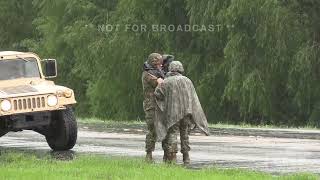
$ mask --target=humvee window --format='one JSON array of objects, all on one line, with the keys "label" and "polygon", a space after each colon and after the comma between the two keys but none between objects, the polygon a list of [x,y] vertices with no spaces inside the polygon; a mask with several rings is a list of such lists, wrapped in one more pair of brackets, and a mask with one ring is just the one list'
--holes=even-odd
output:
[{"label": "humvee window", "polygon": [[0,60],[0,80],[6,80],[22,78],[40,78],[40,74],[38,65],[36,59],[32,58],[27,58],[25,59],[3,60]]}]

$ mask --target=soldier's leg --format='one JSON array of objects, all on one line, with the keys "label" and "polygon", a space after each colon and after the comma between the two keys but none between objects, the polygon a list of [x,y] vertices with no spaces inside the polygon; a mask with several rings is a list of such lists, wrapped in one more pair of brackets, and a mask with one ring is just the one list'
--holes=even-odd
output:
[{"label": "soldier's leg", "polygon": [[154,151],[155,147],[156,139],[156,135],[154,127],[154,122],[155,110],[151,109],[147,111],[145,111],[146,117],[147,131],[145,143],[145,149],[147,153],[146,158],[146,160],[152,160],[152,152]]},{"label": "soldier's leg", "polygon": [[190,163],[189,151],[191,150],[191,149],[189,145],[189,131],[190,117],[188,116],[181,120],[180,123],[180,127],[179,125],[180,131],[181,148],[181,152],[183,155],[183,161],[185,165],[191,164]]},{"label": "soldier's leg", "polygon": [[165,162],[174,163],[176,162],[176,153],[178,152],[177,141],[177,133],[179,128],[178,124],[173,126],[168,130],[165,140],[164,140],[162,145],[164,152],[164,158],[163,158]]},{"label": "soldier's leg", "polygon": [[168,138],[166,138],[169,136],[166,136],[166,137],[162,142],[162,148],[164,152],[163,157],[163,162],[167,162],[168,160],[168,148],[169,150]]}]

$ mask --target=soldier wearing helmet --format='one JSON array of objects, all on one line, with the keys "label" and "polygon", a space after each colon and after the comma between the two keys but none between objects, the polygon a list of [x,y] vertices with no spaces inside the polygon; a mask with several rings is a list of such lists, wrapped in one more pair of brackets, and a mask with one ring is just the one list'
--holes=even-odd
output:
[{"label": "soldier wearing helmet", "polygon": [[156,104],[154,92],[157,85],[163,82],[164,74],[161,68],[162,68],[163,59],[161,55],[157,53],[154,53],[150,54],[147,61],[144,65],[144,70],[142,74],[142,80],[144,99],[143,104],[143,108],[145,113],[145,117],[147,126],[147,131],[145,143],[146,156],[146,160],[148,161],[152,161],[152,152],[154,151],[155,147],[156,139],[156,135],[154,126],[155,112]]},{"label": "soldier wearing helmet", "polygon": [[174,148],[177,143],[176,133],[180,131],[181,148],[181,152],[183,155],[183,161],[185,165],[190,163],[189,153],[190,149],[189,144],[189,130],[193,127],[199,128],[205,134],[209,136],[207,120],[202,108],[193,84],[191,80],[185,76],[183,76],[184,70],[182,63],[178,61],[173,61],[169,66],[169,70],[163,82],[156,88],[155,92],[157,107],[155,123],[157,138],[157,140],[162,141],[167,143],[164,149],[168,161],[174,163],[176,160],[177,149]]}]

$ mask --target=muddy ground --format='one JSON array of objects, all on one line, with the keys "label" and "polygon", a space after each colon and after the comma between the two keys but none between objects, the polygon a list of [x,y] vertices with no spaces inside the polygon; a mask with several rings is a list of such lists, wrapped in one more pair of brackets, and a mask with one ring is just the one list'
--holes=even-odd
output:
[{"label": "muddy ground", "polygon": [[[277,129],[262,130],[256,129],[211,129],[212,136],[207,137],[193,132],[190,138],[192,151],[191,156],[192,163],[190,167],[194,169],[211,167],[228,168],[237,168],[255,170],[277,174],[283,174],[301,172],[308,172],[320,174],[320,131],[277,130]],[[106,156],[119,156],[144,157],[144,134],[145,132],[144,125],[137,125],[122,127],[115,127],[91,126],[83,123],[79,128],[78,141],[73,151],[63,152],[52,152],[45,141],[44,137],[31,131],[26,131],[15,133],[9,133],[0,139],[0,150],[4,151],[11,150],[26,151],[31,153],[44,154],[50,154],[59,158],[71,159],[78,154],[96,154]],[[158,143],[155,153],[156,162],[160,163],[163,155],[160,143]],[[179,152],[178,160],[181,165],[181,155]]]}]

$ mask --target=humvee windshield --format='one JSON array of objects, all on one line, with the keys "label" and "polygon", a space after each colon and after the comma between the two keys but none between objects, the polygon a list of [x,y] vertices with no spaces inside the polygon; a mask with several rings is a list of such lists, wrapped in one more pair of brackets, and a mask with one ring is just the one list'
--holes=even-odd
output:
[{"label": "humvee windshield", "polygon": [[22,78],[40,78],[40,74],[39,69],[37,62],[38,61],[34,58],[27,58],[23,59],[17,58],[19,59],[9,60],[0,60],[0,80],[8,80]]}]

